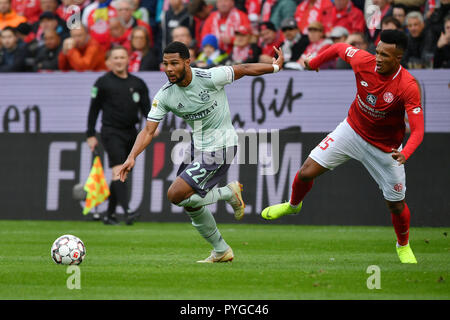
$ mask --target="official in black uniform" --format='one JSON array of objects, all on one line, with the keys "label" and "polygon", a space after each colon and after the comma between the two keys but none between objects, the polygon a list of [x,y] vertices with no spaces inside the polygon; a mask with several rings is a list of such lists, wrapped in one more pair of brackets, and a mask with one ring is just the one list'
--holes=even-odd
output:
[{"label": "official in black uniform", "polygon": [[120,181],[118,173],[122,164],[126,159],[132,148],[137,135],[136,124],[140,122],[141,117],[146,117],[150,109],[149,90],[143,80],[133,75],[128,73],[128,65],[129,57],[127,51],[124,47],[118,46],[110,50],[106,57],[108,66],[111,71],[100,77],[95,83],[91,92],[91,103],[88,118],[87,143],[93,152],[98,144],[95,128],[100,109],[102,113],[101,140],[108,157],[109,165],[112,169],[112,180],[110,186],[110,195],[107,213],[103,218],[104,224],[118,224],[115,214],[116,206],[120,205],[124,210],[126,224],[132,224],[138,213],[131,213],[128,206],[128,189],[126,184]]}]

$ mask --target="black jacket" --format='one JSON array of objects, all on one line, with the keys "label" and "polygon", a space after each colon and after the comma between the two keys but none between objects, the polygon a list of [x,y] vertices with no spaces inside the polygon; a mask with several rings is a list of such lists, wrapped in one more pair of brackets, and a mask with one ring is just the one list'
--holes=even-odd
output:
[{"label": "black jacket", "polygon": [[[305,35],[301,35],[300,39],[292,45],[291,50],[291,56],[289,60],[285,61],[285,63],[290,62],[297,62],[309,44],[309,38]],[[280,47],[283,48],[285,44],[285,42],[283,42]]]},{"label": "black jacket", "polygon": [[433,54],[435,49],[435,45],[428,29],[426,27],[419,36],[415,38],[411,36],[411,34],[408,35],[408,45],[403,57],[402,61],[402,65],[405,65],[409,68],[417,68],[432,67],[428,65],[430,64],[433,58]]},{"label": "black jacket", "polygon": [[434,57],[434,63],[433,67],[436,68],[450,68],[450,45],[446,45],[445,47],[439,48],[436,49]]},{"label": "black jacket", "polygon": [[61,44],[58,48],[51,50],[44,46],[40,47],[37,52],[35,60],[34,71],[47,70],[58,70],[58,56],[62,48]]},{"label": "black jacket", "polygon": [[18,44],[14,50],[8,50],[5,48],[0,49],[0,72],[22,72],[26,71],[26,64],[25,62],[27,54],[26,44],[22,42],[18,42]]},{"label": "black jacket", "polygon": [[139,69],[139,71],[159,71],[160,69],[160,60],[159,55],[156,48],[151,48],[147,53],[147,54],[142,57],[141,63]]},{"label": "black jacket", "polygon": [[193,17],[189,13],[186,6],[180,13],[176,14],[173,11],[170,7],[166,12],[162,14],[161,19],[161,44],[160,48],[163,49],[171,42],[172,42],[172,38],[171,34],[173,29],[179,26],[183,26],[188,27],[190,31],[192,36],[194,33],[194,21]]}]

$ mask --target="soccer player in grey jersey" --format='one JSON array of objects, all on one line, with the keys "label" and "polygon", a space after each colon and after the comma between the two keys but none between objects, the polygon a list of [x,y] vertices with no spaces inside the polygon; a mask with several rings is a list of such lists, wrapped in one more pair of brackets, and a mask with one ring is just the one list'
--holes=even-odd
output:
[{"label": "soccer player in grey jersey", "polygon": [[164,49],[163,64],[168,81],[158,92],[154,98],[147,120],[146,126],[138,135],[130,154],[120,170],[120,179],[124,182],[135,163],[135,159],[150,143],[159,123],[169,111],[177,116],[182,117],[193,130],[193,143],[187,164],[185,160],[179,168],[176,179],[168,189],[168,198],[171,203],[184,207],[194,226],[203,238],[211,244],[213,249],[209,257],[198,262],[214,263],[231,261],[234,256],[231,248],[222,237],[216,225],[215,220],[207,206],[223,199],[232,206],[237,220],[243,217],[245,205],[241,195],[242,187],[236,180],[221,188],[213,188],[226,173],[237,150],[238,138],[231,121],[230,112],[224,86],[244,76],[259,76],[264,74],[278,72],[283,66],[284,58],[281,50],[275,48],[278,58],[273,60],[273,64],[254,63],[203,69],[191,68],[188,48],[180,42],[173,42]]}]

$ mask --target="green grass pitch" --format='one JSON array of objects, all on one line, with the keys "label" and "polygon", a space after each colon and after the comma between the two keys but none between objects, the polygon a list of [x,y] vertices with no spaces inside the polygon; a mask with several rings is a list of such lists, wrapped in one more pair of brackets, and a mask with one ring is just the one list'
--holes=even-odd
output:
[{"label": "green grass pitch", "polygon": [[[319,226],[218,224],[223,236],[234,250],[235,259],[232,263],[214,264],[199,264],[194,261],[207,257],[211,249],[189,223],[137,223],[132,226],[105,226],[99,222],[45,221],[0,221],[0,299],[211,299],[215,300],[266,299],[446,299],[450,299],[450,246],[447,228],[411,228],[411,245],[419,262],[417,265],[400,265],[395,249],[395,235],[392,227]],[[81,289],[68,289],[66,285],[68,276],[67,266],[57,265],[51,260],[50,249],[54,240],[64,234],[74,234],[83,240],[87,248],[86,258],[80,266],[81,274]],[[367,268],[373,264],[380,268],[381,289],[368,289],[367,280],[372,274],[367,273]]]}]

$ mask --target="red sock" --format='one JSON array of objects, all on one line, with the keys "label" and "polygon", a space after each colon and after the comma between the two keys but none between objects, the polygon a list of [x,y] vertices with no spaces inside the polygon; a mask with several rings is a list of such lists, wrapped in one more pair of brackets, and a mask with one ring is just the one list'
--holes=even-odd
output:
[{"label": "red sock", "polygon": [[292,185],[292,192],[290,202],[291,204],[296,206],[297,205],[302,201],[307,193],[311,190],[313,183],[314,180],[308,181],[303,181],[297,176],[299,176],[299,172],[297,172]]},{"label": "red sock", "polygon": [[409,238],[410,215],[410,211],[406,203],[404,203],[404,210],[400,213],[402,214],[397,214],[391,213],[392,222],[397,236],[398,241],[397,241],[399,245],[403,246],[408,244]]}]

